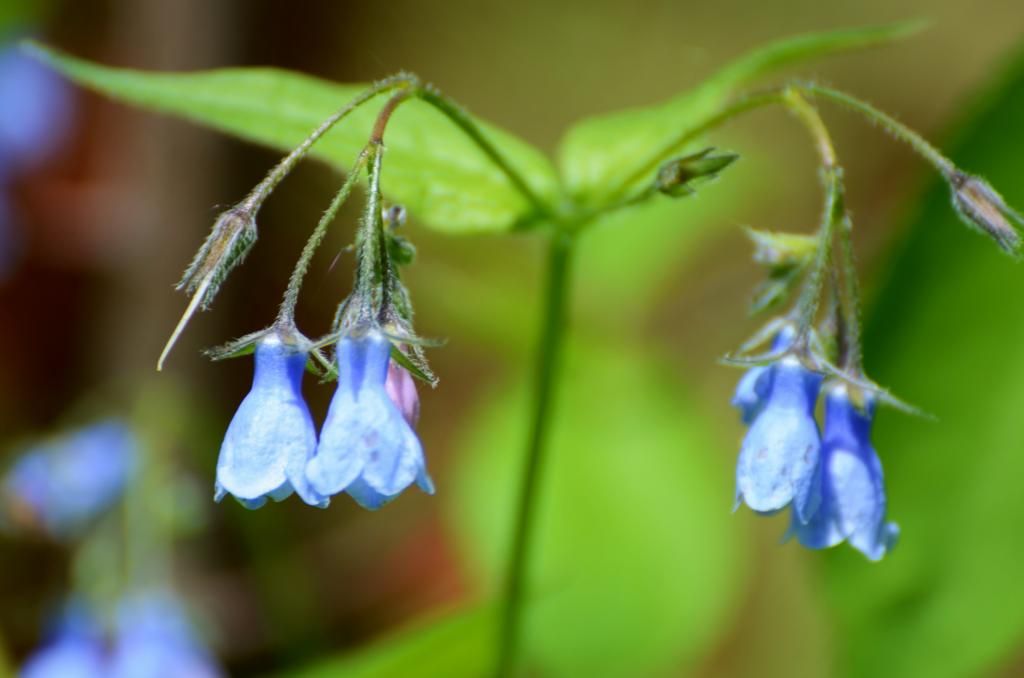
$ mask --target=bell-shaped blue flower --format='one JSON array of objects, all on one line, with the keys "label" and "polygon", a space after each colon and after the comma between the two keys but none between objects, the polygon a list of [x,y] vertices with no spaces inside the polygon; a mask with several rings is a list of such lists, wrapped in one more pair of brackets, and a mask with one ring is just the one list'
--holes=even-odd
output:
[{"label": "bell-shaped blue flower", "polygon": [[315,452],[317,444],[315,424],[302,394],[302,381],[308,354],[304,348],[290,341],[287,336],[273,331],[261,338],[255,346],[255,371],[252,389],[243,400],[229,425],[222,444],[218,461],[215,500],[219,501],[228,493],[249,509],[255,509],[265,504],[267,496],[279,502],[295,492],[309,505],[326,506],[329,499],[310,488],[304,473],[306,464]]},{"label": "bell-shaped blue flower", "polygon": [[426,471],[423,451],[418,437],[385,387],[389,369],[391,344],[379,330],[372,329],[362,334],[342,337],[337,346],[338,382],[322,431],[316,455],[307,466],[306,475],[313,488],[322,494],[331,495],[344,491],[366,508],[377,509],[414,482],[425,492],[433,494],[433,484]]},{"label": "bell-shaped blue flower", "polygon": [[820,434],[814,416],[815,404],[822,380],[821,376],[804,368],[796,357],[789,356],[769,366],[765,377],[763,405],[755,417],[743,441],[736,470],[736,506],[743,502],[759,513],[773,513],[791,504],[799,520],[806,522],[817,508],[821,496],[816,473],[819,460]]},{"label": "bell-shaped blue flower", "polygon": [[[763,407],[767,394],[770,365],[760,365],[748,369],[741,378],[737,385],[731,404],[740,411],[742,422],[749,426]],[[771,353],[779,353],[790,347],[795,337],[795,331],[791,325],[786,324],[776,334],[771,343]]]},{"label": "bell-shaped blue flower", "polygon": [[155,593],[129,598],[122,603],[118,611],[115,640],[107,672],[102,674],[108,678],[215,678],[223,674],[197,639],[193,629],[181,607],[171,596]]},{"label": "bell-shaped blue flower", "polygon": [[41,529],[55,538],[73,537],[119,500],[134,470],[137,460],[137,445],[135,437],[124,423],[113,419],[89,426],[32,448],[19,457],[4,479],[3,488],[6,508],[12,522]]},{"label": "bell-shaped blue flower", "polygon": [[28,658],[19,672],[20,678],[107,678],[105,650],[102,627],[89,609],[80,602],[71,602],[56,620],[48,634],[49,640]]},{"label": "bell-shaped blue flower", "polygon": [[886,501],[881,463],[870,441],[870,433],[875,407],[874,399],[868,395],[863,409],[857,407],[844,384],[828,388],[825,403],[825,417],[821,464],[821,505],[808,522],[793,521],[791,531],[804,546],[817,549],[829,548],[845,540],[872,560],[879,560],[894,545],[898,535],[898,526],[886,520]]}]

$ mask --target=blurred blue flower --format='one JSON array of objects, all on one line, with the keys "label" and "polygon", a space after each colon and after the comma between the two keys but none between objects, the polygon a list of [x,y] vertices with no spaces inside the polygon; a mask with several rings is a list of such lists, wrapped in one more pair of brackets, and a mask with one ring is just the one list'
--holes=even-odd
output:
[{"label": "blurred blue flower", "polygon": [[40,528],[57,538],[73,536],[120,499],[137,463],[136,438],[123,422],[111,420],[95,424],[31,449],[19,457],[3,480],[3,489],[8,511],[15,521]]},{"label": "blurred blue flower", "polygon": [[305,475],[306,463],[316,450],[317,440],[315,425],[302,393],[302,383],[308,352],[282,334],[276,332],[265,335],[255,346],[255,371],[252,389],[243,400],[230,423],[222,444],[218,461],[214,500],[219,501],[229,493],[247,508],[255,509],[264,505],[268,497],[280,502],[295,492],[308,504],[324,507],[330,501],[310,487]]},{"label": "blurred blue flower", "polygon": [[[767,393],[770,365],[759,365],[747,370],[738,383],[731,404],[740,411],[741,419],[744,424],[749,425],[760,411],[764,404]],[[795,331],[792,326],[787,324],[782,327],[773,339],[771,346],[771,353],[779,353],[789,348],[795,337]]]},{"label": "blurred blue flower", "polygon": [[815,403],[822,380],[821,376],[804,368],[797,358],[789,356],[769,366],[765,374],[763,403],[743,441],[736,470],[736,506],[743,502],[759,513],[772,513],[792,504],[797,518],[804,523],[812,516],[820,500],[820,489],[816,472],[819,463],[820,435],[814,416]]},{"label": "blurred blue flower", "polygon": [[107,670],[103,675],[110,678],[214,678],[223,674],[202,645],[197,640],[194,631],[179,603],[171,596],[161,593],[147,593],[124,600],[118,610],[115,641]]},{"label": "blurred blue flower", "polygon": [[32,168],[51,154],[62,142],[68,129],[72,111],[72,92],[66,81],[51,69],[25,54],[16,47],[0,48],[0,278],[10,265],[16,250],[14,220],[14,210],[10,207],[7,195],[11,181],[19,174]]},{"label": "blurred blue flower", "polygon": [[893,523],[885,521],[886,501],[881,463],[869,439],[875,407],[874,399],[868,395],[863,409],[859,409],[851,400],[847,388],[841,384],[828,388],[825,404],[825,418],[822,448],[821,475],[822,500],[819,509],[805,525],[794,519],[791,529],[801,544],[811,548],[820,549],[831,547],[845,540],[872,560],[879,560],[894,545],[898,535],[898,527]]},{"label": "blurred blue flower", "polygon": [[[389,370],[391,344],[380,331],[374,329],[361,335],[344,337],[338,342],[337,355],[339,375],[337,389],[330,405],[315,457],[308,464],[306,474],[315,490],[330,495],[345,491],[365,508],[377,509],[415,482],[423,491],[432,494],[435,489],[426,471],[423,453],[419,439],[386,387]],[[402,407],[411,413],[410,402]],[[402,391],[396,383],[391,391]]]},{"label": "blurred blue flower", "polygon": [[89,609],[79,602],[72,602],[60,614],[49,633],[47,642],[29,657],[19,672],[20,678],[106,678],[103,629]]}]

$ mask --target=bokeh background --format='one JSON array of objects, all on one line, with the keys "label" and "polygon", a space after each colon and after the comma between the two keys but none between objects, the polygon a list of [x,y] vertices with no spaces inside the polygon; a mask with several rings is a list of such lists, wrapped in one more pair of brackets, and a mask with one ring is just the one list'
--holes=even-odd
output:
[{"label": "bokeh background", "polygon": [[[570,347],[558,394],[527,642],[529,664],[541,676],[1024,676],[1024,494],[1018,490],[1024,467],[1023,269],[955,221],[942,188],[907,150],[844,111],[826,110],[845,167],[868,306],[868,372],[938,421],[882,411],[874,439],[887,473],[891,516],[903,529],[902,543],[877,565],[844,547],[822,554],[779,542],[786,520],[732,513],[732,468],[743,428],[727,403],[738,373],[717,363],[758,325],[745,311],[757,274],[740,226],[811,231],[820,207],[813,153],[799,128],[780,111],[758,112],[713,135],[714,145],[739,152],[743,159],[695,199],[633,210],[601,222],[584,240],[574,275]],[[140,420],[159,402],[159,439],[177,473],[198,489],[191,529],[174,543],[172,578],[199,618],[208,643],[230,675],[482,675],[492,638],[492,603],[517,481],[544,257],[538,241],[526,235],[453,238],[408,225],[420,256],[408,274],[421,334],[449,340],[429,357],[442,385],[423,391],[420,431],[439,494],[409,493],[374,515],[341,498],[324,512],[290,501],[254,512],[206,502],[221,436],[252,375],[248,360],[211,364],[198,351],[264,326],[271,319],[293,260],[340,178],[314,161],[294,172],[261,213],[260,243],[208,312],[196,317],[163,374],[152,367],[186,300],[170,289],[220,209],[245,195],[279,154],[71,88],[67,129],[57,149],[9,185],[12,211],[0,281],[0,450],[5,467],[32,438],[105,414]],[[236,65],[274,65],[345,82],[364,82],[406,69],[415,71],[474,112],[552,153],[566,127],[581,117],[661,100],[700,81],[727,60],[769,40],[800,32],[924,18],[928,30],[900,44],[821,61],[799,71],[870,100],[934,139],[1022,207],[1024,8],[1010,1],[721,2],[327,2],[106,0],[94,2],[0,2],[1,16],[14,18],[6,37],[29,35],[94,61],[143,69],[187,70]],[[37,645],[48,608],[69,585],[72,555],[47,539],[0,538],[0,652],[13,667]],[[298,317],[308,335],[325,331],[351,280],[351,209],[330,237],[307,282]],[[315,415],[323,417],[331,389],[310,382],[305,391]]]}]

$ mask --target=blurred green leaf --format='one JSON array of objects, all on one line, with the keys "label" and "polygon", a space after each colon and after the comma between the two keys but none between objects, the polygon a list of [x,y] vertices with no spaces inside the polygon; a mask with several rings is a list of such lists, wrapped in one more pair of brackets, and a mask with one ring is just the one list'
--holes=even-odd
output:
[{"label": "blurred green leaf", "polygon": [[478,678],[486,675],[493,662],[495,630],[493,608],[486,607],[452,613],[439,617],[435,615],[389,637],[346,656],[319,662],[309,667],[285,674],[291,678],[406,678],[410,676],[443,676],[447,678]]},{"label": "blurred green leaf", "polygon": [[920,25],[915,22],[887,26],[802,35],[768,45],[733,62],[693,89],[657,106],[624,110],[581,121],[568,131],[559,149],[559,164],[568,192],[583,204],[598,207],[634,194],[654,182],[658,168],[674,154],[683,151],[680,142],[694,127],[717,111],[736,93],[737,89],[758,77],[791,64],[814,59],[828,54],[873,46],[899,39],[917,31]]},{"label": "blurred green leaf", "polygon": [[[367,87],[363,84],[338,84],[283,70],[264,68],[237,68],[188,73],[157,73],[101,66],[32,44],[29,50],[76,82],[130,104],[178,116],[253,141],[288,150],[296,146],[321,122]],[[458,128],[430,105],[414,99],[399,107],[386,134],[387,153],[383,189],[388,198],[405,205],[414,216],[435,229],[455,233],[505,230],[525,224],[534,216],[528,203],[503,174]],[[341,169],[348,167],[366,143],[376,115],[387,96],[382,96],[358,109],[320,140],[311,153]],[[540,152],[519,139],[487,123],[479,122],[483,131],[538,194],[553,203],[558,181],[550,164]]]},{"label": "blurred green leaf", "polygon": [[[1024,589],[1019,581],[1024,554],[1024,494],[1019,490],[1024,471],[1024,351],[1024,315],[1016,301],[1024,297],[1024,268],[999,252],[988,239],[962,226],[951,206],[948,188],[938,182],[927,195],[900,252],[894,258],[866,335],[866,358],[873,375],[906,398],[938,416],[939,422],[919,421],[888,410],[880,414],[875,441],[886,471],[891,517],[902,525],[901,544],[881,565],[873,566],[854,554],[838,553],[828,559],[829,590],[837,615],[841,676],[928,676],[932,678],[996,675],[1000,666],[1018,665],[1004,675],[1019,675],[1024,627]],[[983,172],[1014,206],[1024,205],[1024,185],[1020,180],[1024,148],[1024,60],[1019,60],[965,129],[956,159],[966,170]]]},{"label": "blurred green leaf", "polygon": [[[560,383],[542,486],[524,641],[526,660],[554,676],[649,676],[699,659],[722,630],[743,588],[745,543],[740,526],[730,515],[732,454],[718,454],[731,446],[718,443],[695,403],[677,391],[677,377],[668,366],[647,353],[572,344]],[[515,499],[525,443],[528,383],[502,390],[481,408],[463,447],[448,509],[469,562],[478,570],[486,590],[493,590],[503,572]]]}]

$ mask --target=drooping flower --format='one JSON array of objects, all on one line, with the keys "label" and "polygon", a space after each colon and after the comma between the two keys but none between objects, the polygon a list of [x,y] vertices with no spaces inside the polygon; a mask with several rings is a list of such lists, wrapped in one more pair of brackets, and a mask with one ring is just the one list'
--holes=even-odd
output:
[{"label": "drooping flower", "polygon": [[79,602],[72,602],[63,610],[50,631],[46,643],[26,660],[19,674],[20,678],[107,678],[102,626],[88,608]]},{"label": "drooping flower", "polygon": [[313,488],[326,496],[345,491],[365,508],[377,509],[414,482],[424,491],[433,494],[434,487],[426,471],[422,447],[404,412],[414,415],[415,411],[401,373],[395,375],[392,389],[399,397],[393,400],[386,385],[389,375],[391,343],[378,329],[372,329],[362,333],[345,336],[337,343],[338,384],[323,427],[316,455],[308,464],[305,474]]},{"label": "drooping flower", "polygon": [[147,593],[124,600],[118,611],[115,640],[107,671],[103,675],[109,678],[215,678],[223,675],[203,646],[198,641],[194,631],[179,603],[172,597],[159,593]]},{"label": "drooping flower", "polygon": [[[749,426],[763,407],[767,393],[770,365],[758,365],[747,370],[738,383],[731,404],[740,411],[742,422]],[[772,340],[771,349],[772,353],[778,353],[783,351],[791,345],[795,337],[795,332],[791,325],[786,324],[782,327]]]},{"label": "drooping flower", "polygon": [[255,509],[265,505],[267,496],[279,502],[295,492],[309,505],[327,506],[328,499],[310,488],[304,472],[307,461],[313,456],[317,445],[315,425],[302,395],[302,379],[308,356],[308,350],[286,333],[274,331],[260,338],[255,347],[255,371],[252,389],[243,400],[230,423],[222,444],[218,461],[214,500],[219,501],[228,493],[249,509]]},{"label": "drooping flower", "polygon": [[871,560],[879,560],[894,545],[898,535],[898,526],[886,520],[886,501],[881,463],[870,441],[870,433],[875,407],[874,399],[867,394],[863,408],[859,408],[851,399],[846,385],[834,385],[827,389],[825,404],[825,419],[820,473],[822,498],[820,507],[807,523],[793,520],[791,531],[804,546],[817,549],[829,548],[845,540]]},{"label": "drooping flower", "polygon": [[55,538],[66,538],[76,534],[121,498],[137,462],[137,443],[133,434],[123,422],[112,420],[95,424],[30,449],[17,460],[4,479],[3,486],[7,509],[14,522],[40,528]]},{"label": "drooping flower", "polygon": [[742,444],[736,471],[736,506],[743,502],[759,513],[772,513],[792,504],[797,518],[805,523],[812,516],[821,500],[816,471],[819,462],[820,434],[814,416],[815,403],[822,379],[820,375],[808,370],[793,356],[788,356],[769,366],[765,375],[763,403],[755,416]]}]

